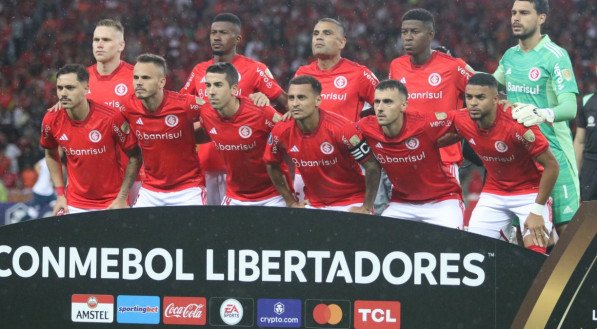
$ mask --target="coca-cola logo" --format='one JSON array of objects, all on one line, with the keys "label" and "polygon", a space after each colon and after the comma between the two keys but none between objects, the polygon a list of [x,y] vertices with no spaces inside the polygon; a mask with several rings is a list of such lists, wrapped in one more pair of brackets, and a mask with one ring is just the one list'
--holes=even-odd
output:
[{"label": "coca-cola logo", "polygon": [[176,324],[199,325],[206,325],[206,299],[202,297],[164,297],[163,324]]}]

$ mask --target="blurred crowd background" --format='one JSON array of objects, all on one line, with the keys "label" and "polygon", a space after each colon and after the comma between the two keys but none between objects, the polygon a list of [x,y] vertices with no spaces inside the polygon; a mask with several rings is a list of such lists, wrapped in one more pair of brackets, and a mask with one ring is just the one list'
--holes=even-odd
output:
[{"label": "blurred crowd background", "polygon": [[[54,86],[56,69],[67,63],[94,64],[90,45],[95,23],[103,18],[116,18],[121,20],[125,28],[125,60],[132,62],[139,53],[150,52],[165,56],[171,69],[166,88],[176,90],[181,88],[194,65],[211,57],[209,38],[211,19],[219,12],[233,12],[243,21],[243,41],[238,52],[267,64],[280,84],[285,87],[297,68],[311,60],[311,33],[316,20],[325,17],[338,18],[345,24],[348,42],[342,56],[368,66],[380,79],[386,78],[390,61],[403,53],[399,34],[401,17],[407,10],[417,7],[426,8],[436,15],[436,43],[448,47],[455,56],[462,58],[476,70],[493,72],[503,52],[517,42],[511,37],[510,12],[512,1],[500,0],[448,0],[363,0],[359,1],[273,0],[49,0],[2,0],[0,4],[0,183],[0,201],[26,201],[38,176],[32,166],[44,155],[38,144],[40,126],[45,110],[57,102]],[[597,19],[597,4],[592,0],[550,0],[551,10],[545,30],[556,43],[568,50],[572,60],[581,95],[597,91]]]}]

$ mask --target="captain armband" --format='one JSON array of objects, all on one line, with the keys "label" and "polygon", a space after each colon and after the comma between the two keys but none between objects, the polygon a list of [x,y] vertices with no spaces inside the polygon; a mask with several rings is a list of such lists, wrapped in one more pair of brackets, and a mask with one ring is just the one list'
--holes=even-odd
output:
[{"label": "captain armband", "polygon": [[351,154],[356,161],[359,162],[367,158],[371,153],[371,149],[364,139],[363,139],[351,150],[350,151]]}]

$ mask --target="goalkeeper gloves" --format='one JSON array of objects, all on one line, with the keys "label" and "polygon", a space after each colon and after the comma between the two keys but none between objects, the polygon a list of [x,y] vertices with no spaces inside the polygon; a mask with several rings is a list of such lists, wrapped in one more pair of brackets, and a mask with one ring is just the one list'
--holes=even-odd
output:
[{"label": "goalkeeper gloves", "polygon": [[512,118],[523,124],[527,127],[540,124],[545,122],[549,123],[553,123],[555,115],[552,109],[546,108],[538,108],[533,105],[521,103],[514,103],[512,107]]}]

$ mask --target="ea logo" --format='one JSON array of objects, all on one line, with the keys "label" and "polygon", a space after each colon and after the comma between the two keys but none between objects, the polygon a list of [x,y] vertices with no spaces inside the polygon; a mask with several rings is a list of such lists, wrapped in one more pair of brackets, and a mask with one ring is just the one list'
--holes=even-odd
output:
[{"label": "ea logo", "polygon": [[174,127],[178,124],[179,120],[177,116],[175,115],[167,115],[165,118],[165,124],[170,127]]},{"label": "ea logo", "polygon": [[420,143],[418,139],[414,137],[412,138],[408,138],[410,139],[406,140],[405,145],[408,149],[413,150],[414,150],[418,148]]},{"label": "ea logo", "polygon": [[320,145],[320,149],[324,154],[328,155],[332,153],[333,153],[334,149],[333,145],[328,142],[324,142]]},{"label": "ea logo", "polygon": [[88,307],[92,309],[96,308],[98,304],[97,298],[94,296],[92,296],[88,298],[87,303]]},{"label": "ea logo", "polygon": [[348,82],[347,83],[347,79],[343,76],[339,76],[334,79],[334,86],[337,88],[342,89],[346,87]]},{"label": "ea logo", "polygon": [[123,96],[127,94],[128,90],[127,86],[125,84],[121,83],[117,85],[116,85],[114,90],[115,94],[119,96]]},{"label": "ea logo", "polygon": [[507,151],[508,149],[508,147],[504,142],[500,141],[496,141],[495,143],[495,147],[498,152],[503,153]]},{"label": "ea logo", "polygon": [[437,73],[433,73],[429,75],[428,79],[428,83],[432,86],[437,86],[441,83],[442,79],[440,75]]},{"label": "ea logo", "polygon": [[238,131],[240,136],[240,137],[245,138],[245,139],[250,137],[252,134],[252,128],[251,128],[247,126],[241,126]]},{"label": "ea logo", "polygon": [[220,308],[220,315],[223,322],[228,325],[236,325],[242,320],[244,312],[243,308],[241,304],[238,300],[234,299],[226,299],[222,304]]},{"label": "ea logo", "polygon": [[88,136],[90,141],[96,143],[100,141],[102,137],[101,133],[97,130],[91,130]]},{"label": "ea logo", "polygon": [[342,320],[343,314],[341,307],[336,304],[328,304],[330,305],[322,304],[318,304],[313,310],[313,319],[317,324],[322,325],[327,324],[334,325],[338,324]]},{"label": "ea logo", "polygon": [[541,76],[541,72],[538,68],[534,67],[532,68],[531,68],[529,72],[528,77],[531,81],[535,81],[539,80]]}]

